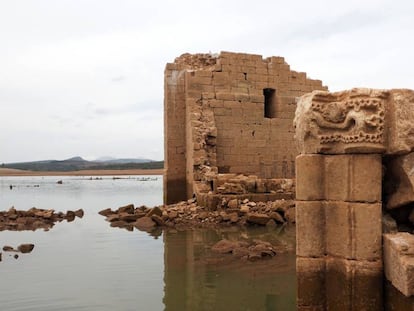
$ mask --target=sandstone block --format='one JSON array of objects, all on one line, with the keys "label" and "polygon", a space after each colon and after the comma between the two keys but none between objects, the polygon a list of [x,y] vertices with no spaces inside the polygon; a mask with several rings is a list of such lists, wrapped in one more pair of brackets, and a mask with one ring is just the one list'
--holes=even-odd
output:
[{"label": "sandstone block", "polygon": [[325,206],[326,220],[326,250],[328,255],[344,258],[352,258],[352,236],[351,211],[348,203],[342,202],[326,202]]},{"label": "sandstone block", "polygon": [[326,225],[326,250],[327,254],[335,257],[356,260],[367,260],[372,261],[381,259],[381,236],[382,232],[381,219],[381,204],[347,203],[349,202],[333,202],[329,201],[325,203]]},{"label": "sandstone block", "polygon": [[339,155],[337,156],[327,156],[323,157],[324,163],[324,170],[322,174],[324,173],[324,198],[328,200],[347,201],[348,197],[349,189],[353,185],[349,185],[349,168],[352,156],[346,155]]},{"label": "sandstone block", "polygon": [[384,234],[383,239],[384,237],[384,265],[386,278],[402,293],[406,296],[414,295],[414,235],[404,232],[400,232],[395,234]]},{"label": "sandstone block", "polygon": [[387,154],[400,154],[407,153],[413,150],[414,144],[414,136],[412,132],[414,116],[414,91],[407,89],[394,89],[389,91],[389,99],[386,112],[388,116],[386,129],[388,130],[388,137]]},{"label": "sandstone block", "polygon": [[377,154],[370,155],[364,154],[352,156],[352,173],[349,181],[350,189],[350,195],[349,200],[352,201],[381,202],[382,173],[382,159],[381,155]]},{"label": "sandstone block", "polygon": [[373,204],[355,203],[349,203],[352,212],[353,228],[352,243],[353,241],[353,258],[357,260],[367,260],[369,261],[380,260],[382,256],[382,204],[378,203]]},{"label": "sandstone block", "polygon": [[414,156],[413,152],[406,155],[399,156],[391,160],[387,165],[387,169],[385,181],[386,182],[386,186],[385,190],[388,197],[386,208],[390,209],[397,208],[404,205],[414,202]]},{"label": "sandstone block", "polygon": [[328,200],[339,201],[362,202],[381,202],[382,169],[381,156],[377,154],[357,155],[313,155],[299,155],[296,159],[296,176],[297,180],[296,191],[297,200]]},{"label": "sandstone block", "polygon": [[319,201],[297,201],[296,206],[296,252],[297,256],[306,257],[322,257],[326,254],[325,243],[326,245],[325,236],[325,214],[323,202]]},{"label": "sandstone block", "polygon": [[299,155],[296,159],[296,178],[297,182],[296,189],[296,199],[299,200],[311,201],[312,200],[322,200],[324,197],[324,190],[323,186],[324,182],[323,177],[324,179],[323,171],[324,173],[324,159],[322,155]]},{"label": "sandstone block", "polygon": [[326,294],[325,283],[325,278],[326,274],[325,269],[326,264],[324,258],[307,258],[297,257],[296,261],[297,281],[297,302],[298,310],[307,310],[306,307],[310,310],[326,310],[325,305]]},{"label": "sandstone block", "polygon": [[371,262],[350,260],[335,258],[328,258],[326,262],[326,304],[327,310],[382,310],[383,295],[382,286],[383,281],[382,276],[382,265],[380,261]]}]

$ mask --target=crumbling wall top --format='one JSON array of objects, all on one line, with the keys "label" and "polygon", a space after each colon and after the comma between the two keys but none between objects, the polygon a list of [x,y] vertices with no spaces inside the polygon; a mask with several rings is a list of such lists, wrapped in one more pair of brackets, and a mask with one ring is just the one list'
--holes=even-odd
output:
[{"label": "crumbling wall top", "polygon": [[176,58],[175,59],[174,63],[183,67],[187,69],[191,69],[195,70],[200,69],[205,69],[209,68],[213,66],[217,63],[218,54],[207,53],[203,54],[204,53],[193,54],[185,53],[180,56]]}]

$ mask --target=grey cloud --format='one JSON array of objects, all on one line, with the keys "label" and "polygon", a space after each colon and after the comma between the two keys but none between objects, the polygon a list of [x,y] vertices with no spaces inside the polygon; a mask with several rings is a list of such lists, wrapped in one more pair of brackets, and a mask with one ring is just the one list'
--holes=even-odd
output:
[{"label": "grey cloud", "polygon": [[284,40],[288,41],[293,40],[316,40],[325,38],[343,33],[350,32],[356,30],[362,30],[367,27],[373,27],[379,24],[385,23],[390,17],[379,12],[354,10],[334,18],[330,18],[326,15],[325,19],[314,21],[304,25],[299,25],[291,31],[286,32]]},{"label": "grey cloud", "polygon": [[122,75],[119,75],[121,76],[114,77],[110,80],[113,82],[121,82],[127,79],[126,78],[126,77]]}]

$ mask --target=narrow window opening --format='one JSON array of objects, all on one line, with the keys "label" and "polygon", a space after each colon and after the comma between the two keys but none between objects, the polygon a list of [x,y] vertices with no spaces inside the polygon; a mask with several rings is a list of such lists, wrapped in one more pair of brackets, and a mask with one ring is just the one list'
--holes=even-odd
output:
[{"label": "narrow window opening", "polygon": [[265,88],[264,90],[263,88],[264,102],[264,117],[267,118],[275,118],[276,116],[276,90],[271,88]]},{"label": "narrow window opening", "polygon": [[247,73],[243,73],[244,75],[244,79],[247,80]]}]

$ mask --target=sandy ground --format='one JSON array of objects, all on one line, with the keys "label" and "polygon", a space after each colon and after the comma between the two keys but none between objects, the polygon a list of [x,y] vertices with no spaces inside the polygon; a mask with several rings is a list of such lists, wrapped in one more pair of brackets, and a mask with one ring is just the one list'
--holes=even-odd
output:
[{"label": "sandy ground", "polygon": [[13,169],[4,168],[0,168],[0,176],[95,176],[118,175],[163,175],[163,169],[141,169],[119,170],[91,170],[71,171],[67,172],[51,171],[32,171]]}]

